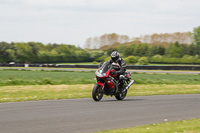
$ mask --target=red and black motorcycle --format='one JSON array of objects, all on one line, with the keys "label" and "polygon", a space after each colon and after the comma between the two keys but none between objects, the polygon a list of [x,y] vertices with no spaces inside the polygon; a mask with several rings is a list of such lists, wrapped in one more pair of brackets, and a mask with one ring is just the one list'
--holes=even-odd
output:
[{"label": "red and black motorcycle", "polygon": [[113,96],[114,95],[117,100],[122,100],[126,97],[127,91],[134,82],[134,80],[130,80],[131,73],[127,72],[123,75],[113,74],[112,72],[116,71],[117,70],[113,68],[113,65],[108,62],[106,62],[95,72],[97,82],[94,87],[92,92],[92,96],[95,101],[100,101],[102,98],[104,94]]}]

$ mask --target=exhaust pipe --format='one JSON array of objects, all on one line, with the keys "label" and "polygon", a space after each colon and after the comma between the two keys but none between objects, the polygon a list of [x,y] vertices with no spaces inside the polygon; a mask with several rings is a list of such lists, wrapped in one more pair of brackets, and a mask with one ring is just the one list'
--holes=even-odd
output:
[{"label": "exhaust pipe", "polygon": [[134,82],[134,80],[131,80],[127,87],[126,86],[125,91],[130,88],[130,87]]}]

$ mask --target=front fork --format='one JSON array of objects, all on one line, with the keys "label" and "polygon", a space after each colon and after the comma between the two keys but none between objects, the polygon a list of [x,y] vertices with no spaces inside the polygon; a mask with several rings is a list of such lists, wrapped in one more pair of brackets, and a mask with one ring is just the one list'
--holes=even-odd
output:
[{"label": "front fork", "polygon": [[105,85],[103,84],[105,83],[99,82],[95,83],[98,84],[101,88],[103,92],[103,90]]}]

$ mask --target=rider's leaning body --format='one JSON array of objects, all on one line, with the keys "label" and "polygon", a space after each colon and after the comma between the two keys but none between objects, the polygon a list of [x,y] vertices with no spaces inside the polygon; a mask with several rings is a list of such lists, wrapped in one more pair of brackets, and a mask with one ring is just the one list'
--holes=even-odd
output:
[{"label": "rider's leaning body", "polygon": [[115,74],[114,75],[118,74],[118,77],[119,85],[122,90],[125,88],[121,86],[125,85],[124,84],[125,75],[126,69],[126,64],[124,60],[122,59],[117,51],[115,51],[111,53],[111,59],[107,62],[109,62],[113,65],[111,66],[117,71],[111,71],[111,74]]},{"label": "rider's leaning body", "polygon": [[[122,59],[117,51],[115,51],[111,53],[111,59],[107,62],[110,62],[114,68],[117,68],[115,70],[117,71],[113,72],[111,73],[114,74],[124,75],[126,70],[126,64],[124,60]],[[120,67],[117,67],[118,66]]]}]

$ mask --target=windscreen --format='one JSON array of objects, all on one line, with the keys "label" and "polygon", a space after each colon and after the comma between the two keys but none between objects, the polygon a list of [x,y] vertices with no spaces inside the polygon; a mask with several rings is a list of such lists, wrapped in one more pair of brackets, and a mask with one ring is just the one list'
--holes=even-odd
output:
[{"label": "windscreen", "polygon": [[109,62],[105,62],[99,69],[100,71],[101,69],[103,73],[106,73],[110,68],[110,63]]}]

